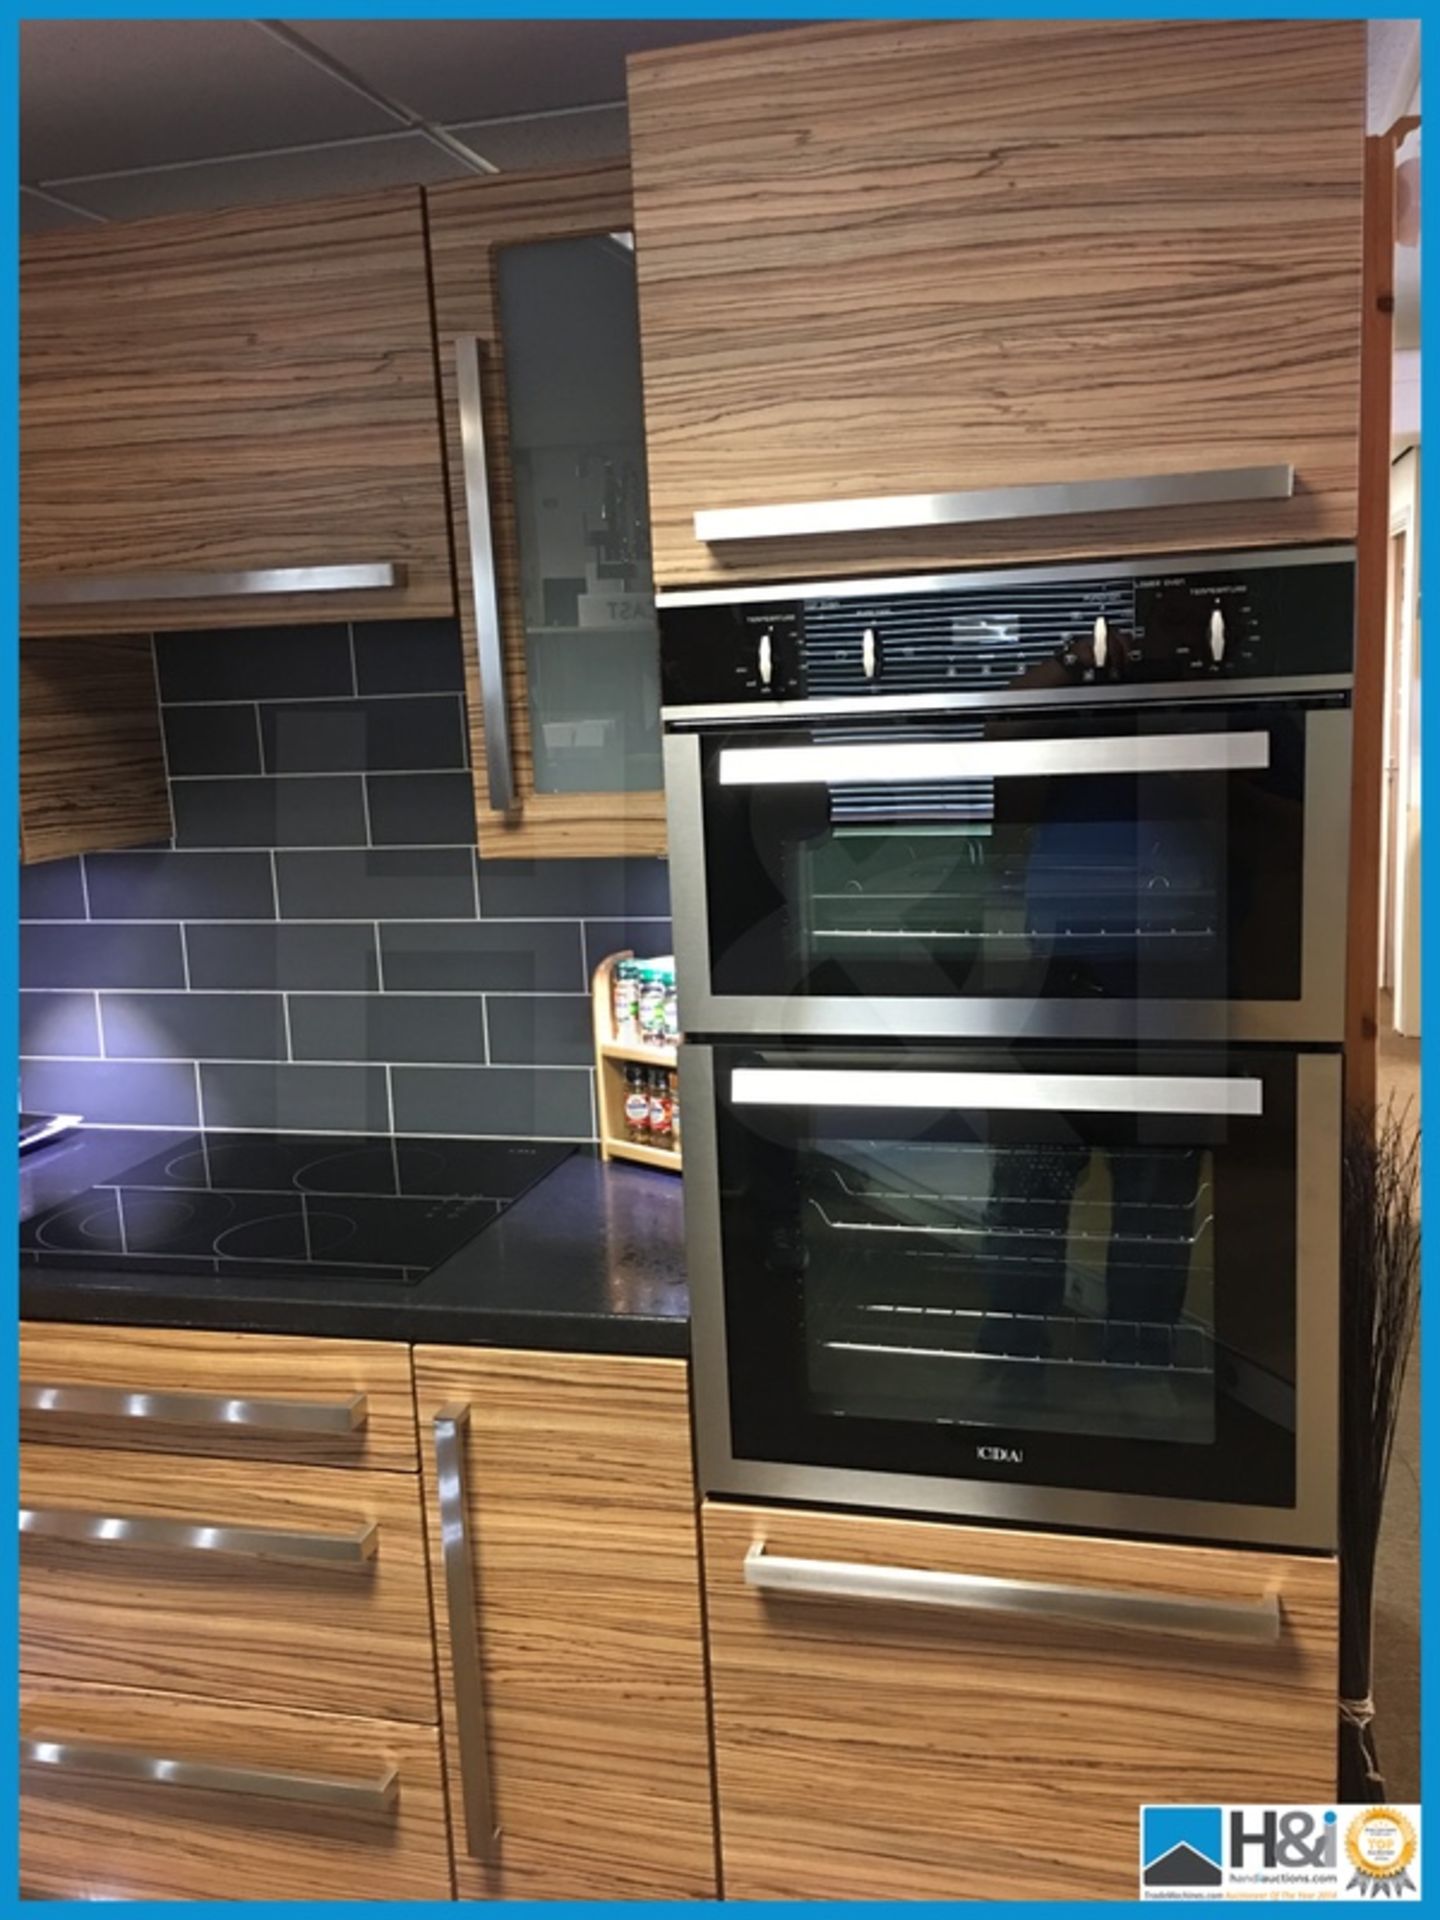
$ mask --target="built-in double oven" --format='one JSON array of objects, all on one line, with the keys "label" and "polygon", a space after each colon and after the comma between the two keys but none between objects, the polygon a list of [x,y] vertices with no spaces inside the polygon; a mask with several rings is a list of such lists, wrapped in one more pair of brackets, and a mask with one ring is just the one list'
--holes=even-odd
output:
[{"label": "built-in double oven", "polygon": [[1334,1544],[1339,1186],[1354,565],[1348,549],[1326,549],[663,596],[662,651],[699,1463],[705,1492],[1317,1548]]}]

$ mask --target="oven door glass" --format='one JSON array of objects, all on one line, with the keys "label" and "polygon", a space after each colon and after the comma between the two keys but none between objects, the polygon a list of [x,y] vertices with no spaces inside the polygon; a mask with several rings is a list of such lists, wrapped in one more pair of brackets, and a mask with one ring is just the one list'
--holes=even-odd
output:
[{"label": "oven door glass", "polygon": [[994,1054],[781,1053],[728,1047],[713,1050],[731,1445],[734,1457],[765,1461],[1278,1506],[1293,1504],[1296,1467],[1296,1056],[1266,1053],[1163,1057],[1087,1051],[1039,1062]]},{"label": "oven door glass", "polygon": [[1322,817],[1333,800],[1343,827],[1349,712],[1254,705],[1199,713],[1189,710],[1104,708],[1044,716],[815,722],[806,729],[703,737],[699,743],[710,994],[749,998],[997,1000],[1279,1002],[1301,999],[1307,938],[1343,921],[1343,860],[1327,849]]}]

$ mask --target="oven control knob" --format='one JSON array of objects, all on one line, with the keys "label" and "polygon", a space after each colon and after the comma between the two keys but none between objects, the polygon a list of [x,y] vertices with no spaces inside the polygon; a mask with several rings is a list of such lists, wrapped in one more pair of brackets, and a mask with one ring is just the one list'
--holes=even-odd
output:
[{"label": "oven control knob", "polygon": [[1225,623],[1223,614],[1218,606],[1211,612],[1208,634],[1211,659],[1217,666],[1223,661],[1225,650]]},{"label": "oven control knob", "polygon": [[1097,672],[1104,672],[1108,655],[1108,625],[1103,615],[1097,617],[1094,623],[1092,640],[1094,667]]},{"label": "oven control knob", "polygon": [[874,627],[867,627],[862,634],[861,652],[864,677],[868,680],[872,680],[876,677],[878,661],[877,639]]},{"label": "oven control knob", "polygon": [[770,631],[766,631],[760,636],[757,652],[757,661],[760,683],[767,689],[771,684],[773,668],[771,637]]}]

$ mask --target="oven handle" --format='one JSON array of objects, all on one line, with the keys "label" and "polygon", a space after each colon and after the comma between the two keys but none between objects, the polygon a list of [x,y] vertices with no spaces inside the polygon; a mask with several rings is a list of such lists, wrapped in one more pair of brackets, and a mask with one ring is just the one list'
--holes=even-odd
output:
[{"label": "oven handle", "polygon": [[896,740],[883,743],[722,749],[719,758],[720,784],[755,786],[855,782],[900,786],[953,779],[1121,774],[1157,774],[1264,769],[1270,765],[1270,737],[1267,731],[1251,731],[1015,740],[917,741]]},{"label": "oven handle", "polygon": [[853,1069],[735,1067],[731,1075],[731,1103],[737,1105],[942,1110],[1001,1110],[1257,1117],[1263,1113],[1263,1081],[1254,1077],[1232,1078],[1164,1075],[1125,1075]]},{"label": "oven handle", "polygon": [[1274,1644],[1281,1634],[1281,1606],[1275,1593],[1244,1600],[1205,1599],[1140,1591],[1082,1587],[973,1574],[771,1555],[761,1541],[750,1548],[744,1563],[745,1584],[763,1593],[921,1605],[962,1611],[1022,1615],[1035,1619],[1196,1637]]}]

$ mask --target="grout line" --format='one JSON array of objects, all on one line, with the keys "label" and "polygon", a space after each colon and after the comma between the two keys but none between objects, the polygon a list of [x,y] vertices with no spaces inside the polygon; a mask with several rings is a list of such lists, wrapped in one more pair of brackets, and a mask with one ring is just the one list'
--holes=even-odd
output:
[{"label": "grout line", "polygon": [[282,1017],[285,1039],[286,1063],[294,1063],[296,1058],[294,1050],[290,1008],[288,991],[280,995],[282,1010]]},{"label": "grout line", "polygon": [[179,934],[182,959],[183,981],[184,990],[188,993],[192,990],[190,966],[186,925],[182,922],[177,924],[177,930]]},{"label": "grout line", "polygon": [[205,1130],[205,1120],[203,1086],[201,1071],[201,1063],[198,1059],[193,1063],[197,1106],[197,1121],[201,1132]]},{"label": "grout line", "polygon": [[280,902],[278,883],[278,868],[275,848],[265,849],[268,853],[272,896],[272,912],[274,921],[278,923],[281,919]]},{"label": "grout line", "polygon": [[[104,916],[95,919],[58,917],[21,919],[18,925],[45,927],[74,926],[175,926],[183,923],[176,917],[139,916],[127,917]],[[532,915],[484,916],[484,926],[584,926],[589,923],[569,915]],[[458,914],[440,914],[424,916],[384,916],[380,923],[387,926],[472,925],[474,916]],[[282,916],[284,925],[373,925],[374,915],[352,914],[324,916]],[[217,925],[268,926],[274,923],[275,916],[186,916],[184,924],[198,926]],[[257,848],[243,850],[251,853],[367,851],[362,848],[289,848],[279,849]],[[670,916],[624,916],[626,925],[672,924]],[[375,851],[433,851],[437,849],[394,847],[387,845]],[[598,921],[622,916],[597,916]]]},{"label": "grout line", "polygon": [[467,1000],[484,998],[519,999],[587,999],[584,987],[552,987],[531,989],[363,988],[327,987],[206,987],[105,985],[97,989],[77,984],[20,987],[19,992],[25,996],[100,993],[123,993],[129,996],[174,997],[184,993],[193,998],[261,997],[274,1000],[286,995],[303,998],[331,998],[335,997],[445,999]]},{"label": "grout line", "polygon": [[170,699],[163,702],[164,709],[257,706],[337,705],[355,701],[407,701],[452,698],[464,701],[464,689],[439,687],[427,690],[403,690],[351,693],[342,689],[329,694],[302,695],[277,694],[239,697],[193,699]]},{"label": "grout line", "polygon": [[365,848],[374,850],[374,844],[371,814],[368,776],[361,774],[360,779],[360,787],[365,836]]},{"label": "grout line", "polygon": [[162,770],[166,786],[166,803],[170,818],[170,844],[172,849],[177,845],[178,827],[175,816],[172,774],[168,751],[168,743],[164,722],[164,710],[155,633],[149,634],[149,647],[162,759]]},{"label": "grout line", "polygon": [[259,772],[182,774],[173,776],[172,784],[186,784],[202,782],[231,784],[267,780],[326,779],[339,780],[366,777],[418,778],[432,775],[463,774],[469,771],[463,764],[411,768],[371,768],[363,766],[279,772],[266,768]]},{"label": "grout line", "polygon": [[100,990],[96,989],[93,993],[97,1028],[97,1041],[100,1060],[108,1058],[105,1036]]},{"label": "grout line", "polygon": [[488,996],[483,993],[480,997],[481,1003],[483,1050],[486,1064],[493,1064],[488,1009]]},{"label": "grout line", "polygon": [[251,703],[253,705],[259,763],[259,769],[262,774],[268,772],[263,729],[261,717],[261,703],[258,699]]},{"label": "grout line", "polygon": [[387,1122],[389,1132],[393,1140],[395,1133],[395,1118],[392,1064],[387,1062],[384,1066],[387,1106]]},{"label": "grout line", "polygon": [[[463,1134],[452,1128],[445,1131],[422,1131],[407,1129],[402,1137],[406,1139],[448,1141],[457,1140],[498,1140],[575,1145],[594,1144],[586,1135],[543,1135],[511,1132]],[[171,1134],[193,1134],[196,1128],[189,1122],[87,1122],[86,1131],[147,1132]],[[316,1138],[372,1138],[383,1141],[392,1138],[391,1133],[358,1127],[340,1129],[289,1128],[284,1131]],[[211,1125],[204,1130],[211,1134],[250,1133],[275,1130],[246,1125]]]},{"label": "grout line", "polygon": [[380,923],[377,919],[372,923],[374,938],[377,984],[377,991],[382,993],[386,991],[384,979],[383,947],[381,939]]},{"label": "grout line", "polygon": [[480,883],[480,858],[478,850],[472,848],[470,863],[475,920],[479,921],[485,918],[483,910]]},{"label": "grout line", "polygon": [[[387,1062],[373,1059],[355,1060],[331,1058],[278,1061],[260,1056],[222,1056],[204,1055],[202,1064],[273,1069],[285,1064],[367,1070],[397,1066],[410,1070],[453,1072],[590,1072],[583,1064],[569,1065],[553,1062],[511,1063],[429,1060],[402,1060]],[[107,1055],[107,1062],[131,1065],[169,1065],[198,1067],[202,1062],[191,1056]],[[96,1064],[96,1055],[31,1054],[20,1056],[22,1063]]]},{"label": "grout line", "polygon": [[84,910],[84,922],[91,922],[92,918],[86,861],[86,855],[82,853],[78,857],[78,867]]},{"label": "grout line", "polygon": [[358,669],[353,621],[347,621],[346,626],[351,675],[351,698],[358,698],[360,691],[358,681]]}]

